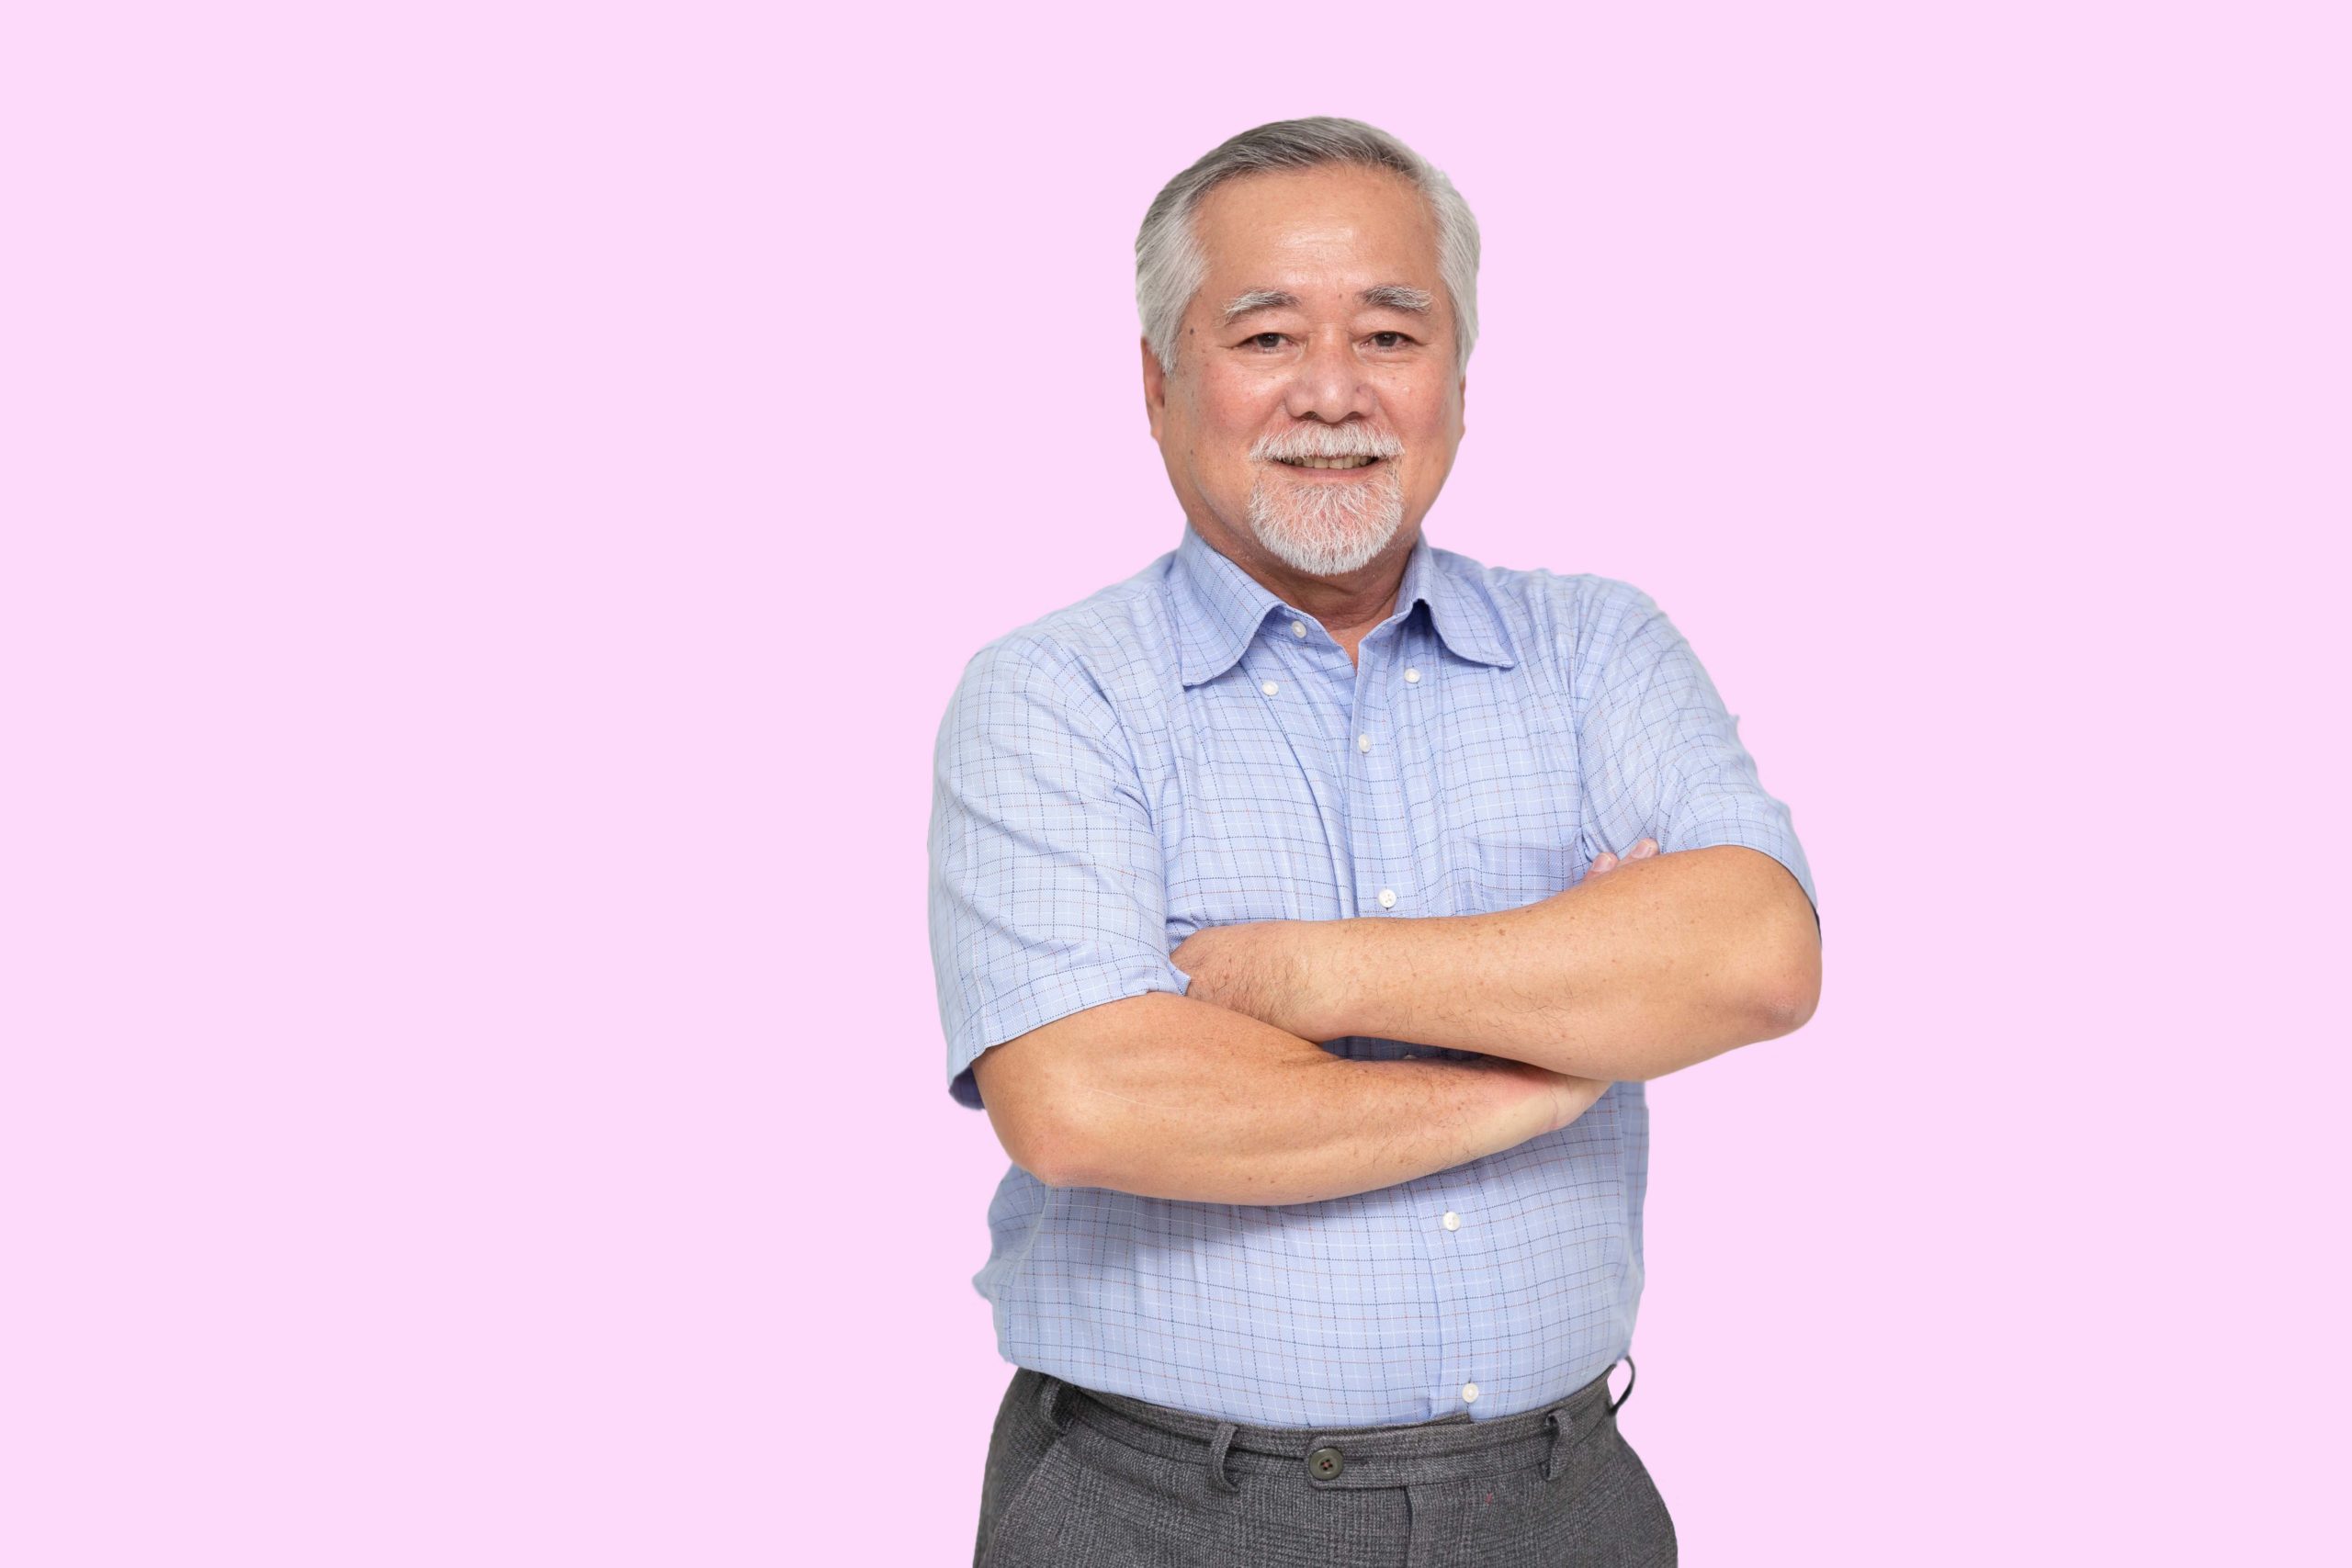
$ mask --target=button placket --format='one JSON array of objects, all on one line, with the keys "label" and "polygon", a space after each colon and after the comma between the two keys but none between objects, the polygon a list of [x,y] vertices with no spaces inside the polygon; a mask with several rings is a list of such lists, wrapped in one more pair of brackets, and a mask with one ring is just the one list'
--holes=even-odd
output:
[{"label": "button placket", "polygon": [[1410,833],[1398,772],[1403,760],[1376,747],[1374,736],[1386,732],[1389,662],[1397,655],[1394,637],[1374,636],[1361,643],[1352,687],[1350,717],[1355,754],[1348,781],[1351,819],[1365,830],[1351,832],[1356,872],[1358,909],[1374,907],[1384,912],[1396,910],[1402,897],[1394,886],[1385,884],[1399,862],[1400,845],[1409,862]]}]

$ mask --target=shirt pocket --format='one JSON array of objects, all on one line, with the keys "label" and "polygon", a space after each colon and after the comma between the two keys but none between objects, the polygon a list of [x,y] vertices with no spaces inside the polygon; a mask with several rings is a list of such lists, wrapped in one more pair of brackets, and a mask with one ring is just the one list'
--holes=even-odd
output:
[{"label": "shirt pocket", "polygon": [[1590,858],[1584,841],[1585,807],[1580,762],[1572,724],[1563,709],[1522,689],[1514,699],[1442,714],[1433,747],[1435,801],[1443,824],[1444,861],[1453,884],[1455,913],[1492,913],[1523,907],[1563,891],[1584,874]]},{"label": "shirt pocket", "polygon": [[1555,832],[1472,832],[1466,885],[1462,888],[1464,913],[1489,913],[1521,908],[1561,892],[1582,878],[1590,863],[1578,834],[1566,828]]}]

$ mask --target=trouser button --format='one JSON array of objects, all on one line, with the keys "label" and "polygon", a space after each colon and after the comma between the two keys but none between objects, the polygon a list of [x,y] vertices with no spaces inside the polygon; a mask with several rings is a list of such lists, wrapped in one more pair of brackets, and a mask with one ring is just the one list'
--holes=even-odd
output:
[{"label": "trouser button", "polygon": [[1339,1449],[1326,1446],[1314,1450],[1308,1457],[1307,1464],[1311,1475],[1319,1480],[1329,1480],[1340,1474],[1343,1467],[1343,1460]]}]

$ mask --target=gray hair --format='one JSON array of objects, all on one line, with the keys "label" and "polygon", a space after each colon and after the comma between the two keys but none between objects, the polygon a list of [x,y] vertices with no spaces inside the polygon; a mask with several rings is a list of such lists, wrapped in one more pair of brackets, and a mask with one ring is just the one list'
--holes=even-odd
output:
[{"label": "gray hair", "polygon": [[1207,192],[1227,180],[1254,173],[1305,169],[1337,164],[1387,169],[1407,176],[1428,199],[1437,229],[1440,273],[1451,302],[1457,337],[1457,375],[1465,367],[1477,332],[1476,279],[1480,243],[1476,217],[1446,175],[1390,134],[1355,119],[1317,117],[1269,123],[1237,135],[1205,154],[1166,185],[1151,204],[1136,238],[1136,299],[1145,340],[1165,371],[1174,371],[1179,331],[1185,310],[1204,279],[1207,263],[1194,231],[1193,218]]}]

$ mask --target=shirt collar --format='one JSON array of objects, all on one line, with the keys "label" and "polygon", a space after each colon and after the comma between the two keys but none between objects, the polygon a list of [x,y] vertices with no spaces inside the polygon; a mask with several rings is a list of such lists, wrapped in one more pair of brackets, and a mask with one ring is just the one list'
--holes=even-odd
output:
[{"label": "shirt collar", "polygon": [[[1178,602],[1176,633],[1182,680],[1188,688],[1216,678],[1233,667],[1271,613],[1299,614],[1211,546],[1188,522],[1170,575]],[[1510,669],[1517,661],[1508,633],[1470,562],[1430,547],[1425,538],[1417,540],[1407,559],[1396,611],[1408,615],[1417,603],[1429,604],[1433,626],[1447,650],[1478,663]]]}]

